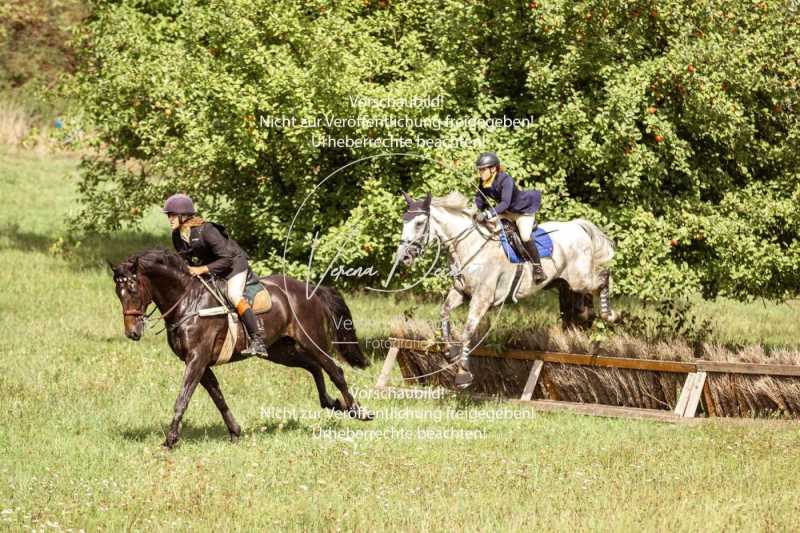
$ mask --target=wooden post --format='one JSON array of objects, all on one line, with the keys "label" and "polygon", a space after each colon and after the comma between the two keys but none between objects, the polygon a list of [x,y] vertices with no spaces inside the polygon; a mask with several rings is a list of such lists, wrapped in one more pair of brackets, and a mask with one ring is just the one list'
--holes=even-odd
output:
[{"label": "wooden post", "polygon": [[531,400],[544,363],[542,360],[534,360],[530,373],[522,394],[519,400],[527,401]]},{"label": "wooden post", "polygon": [[700,371],[696,373],[693,385],[691,390],[691,394],[687,403],[686,410],[683,415],[684,417],[691,418],[695,416],[701,399],[707,376],[707,372]]},{"label": "wooden post", "polygon": [[677,416],[682,416],[685,411],[686,405],[688,401],[689,391],[693,382],[695,373],[688,373],[686,380],[685,380],[674,411]]},{"label": "wooden post", "polygon": [[376,388],[380,388],[385,387],[389,380],[390,375],[395,363],[399,349],[397,346],[391,346],[386,358],[380,374],[376,383]]},{"label": "wooden post", "polygon": [[689,373],[685,382],[675,410],[676,415],[683,417],[691,418],[695,416],[705,384],[707,375],[706,372],[700,371],[699,372]]}]

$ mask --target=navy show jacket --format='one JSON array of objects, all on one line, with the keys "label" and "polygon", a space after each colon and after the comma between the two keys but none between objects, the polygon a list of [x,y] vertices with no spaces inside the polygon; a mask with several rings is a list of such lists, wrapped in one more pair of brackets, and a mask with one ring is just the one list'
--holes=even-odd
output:
[{"label": "navy show jacket", "polygon": [[477,208],[482,211],[487,207],[486,197],[494,199],[497,203],[491,211],[495,216],[504,212],[533,214],[537,212],[541,205],[541,192],[537,190],[521,190],[516,186],[512,177],[504,172],[499,172],[489,187],[479,186],[479,190],[476,192],[475,201]]}]

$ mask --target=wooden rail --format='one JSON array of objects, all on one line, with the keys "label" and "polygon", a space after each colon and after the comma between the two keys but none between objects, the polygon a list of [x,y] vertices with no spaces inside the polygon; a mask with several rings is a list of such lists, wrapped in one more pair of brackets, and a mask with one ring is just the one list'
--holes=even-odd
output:
[{"label": "wooden rail", "polygon": [[[518,401],[551,411],[561,406],[568,411],[605,416],[618,416],[625,413],[632,417],[665,420],[693,418],[701,401],[705,399],[708,416],[716,416],[707,380],[708,373],[718,373],[800,377],[800,365],[762,364],[699,360],[677,361],[602,356],[530,350],[511,349],[500,351],[486,347],[478,347],[471,352],[471,356],[495,358],[505,358],[534,361],[521,397]],[[599,405],[595,404],[574,404],[553,400],[531,400],[545,363],[562,364],[688,374],[674,412]],[[397,338],[389,338],[390,349],[376,384],[376,388],[385,388],[400,349],[428,352],[433,351],[440,352],[448,349],[448,344],[443,342]],[[644,415],[644,411],[652,411],[652,414]]]},{"label": "wooden rail", "polygon": [[[501,351],[486,347],[478,347],[472,351],[471,356],[534,360],[542,360],[543,362],[643,370],[679,373],[692,373],[697,372],[747,374],[778,376],[800,376],[800,365],[762,364],[699,360],[685,361],[670,361],[640,358],[628,358],[529,350],[510,349]],[[390,345],[397,348],[421,351],[442,351],[447,343],[396,338],[389,338]]]}]

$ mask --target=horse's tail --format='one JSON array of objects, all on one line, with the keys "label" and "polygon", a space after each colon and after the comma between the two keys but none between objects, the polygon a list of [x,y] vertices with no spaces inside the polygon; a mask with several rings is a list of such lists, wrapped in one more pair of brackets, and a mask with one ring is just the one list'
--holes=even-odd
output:
[{"label": "horse's tail", "polygon": [[613,258],[615,250],[615,244],[604,232],[593,223],[584,219],[576,219],[575,222],[579,224],[590,237],[592,244],[592,253],[593,265],[596,269],[608,264]]},{"label": "horse's tail", "polygon": [[358,341],[351,313],[340,292],[334,288],[320,285],[316,291],[327,310],[331,327],[335,330],[336,349],[343,358],[352,366],[365,369],[370,364],[363,353]]}]

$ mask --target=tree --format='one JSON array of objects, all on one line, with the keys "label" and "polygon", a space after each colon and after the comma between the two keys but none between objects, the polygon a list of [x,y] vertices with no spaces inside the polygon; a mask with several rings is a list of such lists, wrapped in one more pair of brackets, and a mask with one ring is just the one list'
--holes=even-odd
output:
[{"label": "tree", "polygon": [[[94,229],[134,222],[143,208],[180,189],[196,197],[206,213],[226,223],[266,270],[303,271],[313,235],[321,236],[314,263],[324,266],[334,258],[350,266],[388,266],[400,235],[401,189],[416,195],[473,189],[472,163],[479,150],[496,149],[521,185],[543,189],[545,202],[540,219],[589,218],[607,229],[618,244],[615,291],[656,300],[700,291],[704,296],[787,297],[800,287],[800,216],[793,207],[800,194],[798,167],[798,18],[796,8],[780,3],[596,0],[578,5],[566,0],[531,2],[248,1],[190,2],[122,0],[97,4],[77,47],[82,53],[74,94],[85,104],[99,130],[98,154],[84,161],[81,188],[86,210],[76,219]],[[375,157],[328,175],[354,160],[386,153],[386,147],[318,147],[325,137],[368,141],[405,137],[415,142],[406,150],[422,157]],[[442,95],[440,107],[361,107],[350,97],[362,97],[375,104]],[[515,128],[480,124],[482,118],[527,120]],[[282,263],[287,226],[294,220],[291,237]],[[393,119],[417,120],[412,125],[392,123]],[[326,123],[329,118],[354,119],[340,123]],[[273,118],[296,119],[275,126]]]}]

